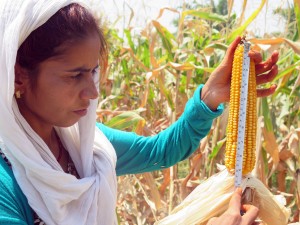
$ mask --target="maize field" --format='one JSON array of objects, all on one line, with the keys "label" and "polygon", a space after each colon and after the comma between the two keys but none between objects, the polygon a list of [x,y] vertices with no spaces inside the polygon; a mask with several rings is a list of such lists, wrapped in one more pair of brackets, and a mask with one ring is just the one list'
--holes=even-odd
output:
[{"label": "maize field", "polygon": [[[243,174],[251,173],[274,195],[284,197],[286,202],[285,207],[290,210],[288,224],[300,222],[300,74],[300,1],[296,0],[286,7],[279,7],[272,13],[282,17],[285,24],[282,32],[259,34],[249,28],[254,21],[272,1],[260,0],[257,8],[246,18],[245,11],[251,2],[243,0],[243,7],[238,14],[231,11],[234,0],[219,0],[207,4],[185,3],[179,8],[161,8],[159,14],[154,16],[139,32],[130,23],[124,24],[122,32],[107,20],[102,21],[110,48],[109,68],[106,74],[102,74],[100,84],[100,100],[97,112],[98,120],[110,127],[122,130],[133,131],[140,135],[151,136],[165,129],[177,120],[183,112],[186,103],[199,84],[204,84],[210,75],[222,60],[229,44],[238,36],[246,35],[253,49],[260,51],[265,61],[275,49],[279,52],[278,67],[279,71],[272,83],[277,85],[276,92],[271,96],[263,98],[256,98],[254,80],[250,78],[249,91],[253,94],[246,109],[251,113],[251,118],[247,118],[247,123],[251,129],[246,134],[247,139],[245,142],[249,150],[246,154],[247,165],[252,165]],[[236,154],[230,143],[236,135],[232,133],[236,128],[234,116],[236,108],[233,103],[227,103],[222,115],[214,120],[211,130],[205,138],[201,140],[197,149],[189,158],[169,168],[149,173],[122,176],[118,177],[118,199],[116,212],[121,225],[144,225],[153,224],[165,218],[194,190],[210,178],[218,175],[220,166],[226,166],[229,171],[235,168],[232,155]],[[159,23],[166,12],[174,14],[175,32]],[[134,18],[135,12],[129,8],[130,18]],[[258,88],[267,87],[272,84],[268,83]],[[238,58],[236,63],[240,63]]]}]

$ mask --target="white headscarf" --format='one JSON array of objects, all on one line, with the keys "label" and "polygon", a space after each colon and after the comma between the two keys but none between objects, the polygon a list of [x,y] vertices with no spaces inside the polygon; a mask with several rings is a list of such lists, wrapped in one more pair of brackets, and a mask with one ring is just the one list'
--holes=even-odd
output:
[{"label": "white headscarf", "polygon": [[115,214],[117,185],[115,172],[116,154],[111,144],[100,130],[95,128],[95,120],[97,100],[91,100],[87,115],[76,124],[68,128],[57,128],[58,133],[72,158],[81,179],[77,179],[72,175],[64,173],[61,167],[45,143],[32,129],[20,113],[14,97],[14,68],[18,48],[31,32],[44,23],[61,8],[75,2],[87,8],[87,0],[0,0],[0,7],[0,99],[0,137],[2,150],[11,162],[15,178],[26,196],[31,207],[44,220],[47,225],[57,224],[62,225],[81,225],[86,224],[90,225],[97,224],[106,225],[117,224]]}]

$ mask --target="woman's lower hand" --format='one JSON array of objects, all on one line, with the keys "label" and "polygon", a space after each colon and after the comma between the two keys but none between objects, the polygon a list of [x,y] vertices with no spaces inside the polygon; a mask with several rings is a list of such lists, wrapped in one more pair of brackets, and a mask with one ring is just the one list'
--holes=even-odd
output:
[{"label": "woman's lower hand", "polygon": [[[212,218],[208,221],[207,225],[252,225],[256,224],[255,221],[258,215],[258,208],[252,205],[241,205],[242,192],[241,188],[237,188],[234,193],[230,201],[228,209],[219,217],[214,217]],[[243,215],[240,214],[241,210],[243,213]]]}]

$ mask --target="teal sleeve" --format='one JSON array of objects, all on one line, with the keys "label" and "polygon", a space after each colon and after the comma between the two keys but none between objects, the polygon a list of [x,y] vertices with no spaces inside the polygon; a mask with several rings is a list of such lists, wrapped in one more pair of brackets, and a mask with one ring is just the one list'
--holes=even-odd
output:
[{"label": "teal sleeve", "polygon": [[28,203],[26,198],[22,192],[15,179],[11,170],[0,155],[0,224],[21,225],[33,225],[33,218],[32,211]]},{"label": "teal sleeve", "polygon": [[96,125],[107,137],[110,140],[116,151],[117,157],[117,164],[116,169],[117,175],[140,173],[147,172],[164,168],[169,167],[186,158],[192,154],[197,148],[201,139],[207,135],[211,127],[213,119],[220,115],[223,110],[223,105],[219,106],[216,111],[211,111],[200,98],[200,95],[203,85],[200,85],[196,90],[193,97],[186,104],[184,112],[177,121],[165,130],[154,136],[146,137],[137,135],[132,132],[121,131],[106,127],[106,126],[98,122]]}]

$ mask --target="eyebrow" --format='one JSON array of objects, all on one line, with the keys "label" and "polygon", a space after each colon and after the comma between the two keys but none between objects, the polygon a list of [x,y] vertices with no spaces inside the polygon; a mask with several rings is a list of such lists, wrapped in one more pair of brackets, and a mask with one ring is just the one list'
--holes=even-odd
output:
[{"label": "eyebrow", "polygon": [[97,64],[92,70],[84,67],[78,67],[70,70],[66,70],[66,72],[89,72],[98,68],[99,66],[99,64]]}]

